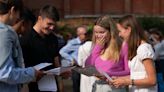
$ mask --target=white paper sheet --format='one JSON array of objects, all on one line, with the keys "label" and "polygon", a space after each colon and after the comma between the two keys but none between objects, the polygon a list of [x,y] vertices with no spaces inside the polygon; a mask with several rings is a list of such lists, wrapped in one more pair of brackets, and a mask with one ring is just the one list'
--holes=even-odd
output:
[{"label": "white paper sheet", "polygon": [[35,69],[38,70],[39,70],[48,66],[52,65],[52,63],[41,63],[39,64],[34,66]]},{"label": "white paper sheet", "polygon": [[55,77],[52,75],[46,75],[42,77],[38,82],[38,89],[41,91],[57,91],[57,87]]},{"label": "white paper sheet", "polygon": [[112,79],[107,73],[100,69],[97,70],[101,73],[99,74],[101,74],[105,76],[108,80],[112,81]]},{"label": "white paper sheet", "polygon": [[52,74],[57,75],[61,75],[59,74],[63,73],[67,71],[71,71],[71,69],[75,68],[73,67],[60,67],[52,69],[51,69],[47,71],[44,72],[51,75]]},{"label": "white paper sheet", "polygon": [[96,75],[99,76],[104,76],[109,80],[111,81],[112,79],[107,73],[100,69],[98,69],[94,66],[89,66],[87,67],[83,67],[85,68],[79,67],[75,67],[73,70],[77,71],[78,73],[83,74],[87,76],[92,76]]}]

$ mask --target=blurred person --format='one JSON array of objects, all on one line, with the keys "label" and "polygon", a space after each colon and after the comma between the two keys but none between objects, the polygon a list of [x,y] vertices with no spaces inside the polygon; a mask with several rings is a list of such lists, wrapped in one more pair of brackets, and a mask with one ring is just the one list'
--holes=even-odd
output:
[{"label": "blurred person", "polygon": [[[84,69],[85,65],[85,62],[89,55],[90,55],[92,47],[92,43],[91,38],[92,40],[92,34],[93,32],[92,31],[88,31],[86,35],[87,39],[87,40],[84,44],[79,47],[78,54],[78,61],[77,61],[79,66],[83,67]],[[94,76],[91,76],[89,77],[83,74],[81,74],[80,85],[80,92],[92,92],[92,87],[96,79]]]},{"label": "blurred person", "polygon": [[62,31],[64,30],[61,30],[57,29],[57,30],[52,33],[57,37],[58,41],[58,49],[60,50],[66,43],[66,41],[63,36],[61,32]]},{"label": "blurred person", "polygon": [[[122,43],[122,41],[118,35],[118,31],[116,27],[116,24],[112,18],[108,15],[103,15],[105,16],[102,16],[97,19],[93,28],[93,40],[92,38],[93,47],[90,55],[87,59],[85,63],[85,66],[95,66],[97,70],[101,70],[107,73],[109,76],[114,77],[128,76],[129,74],[128,62],[127,57],[127,47],[126,43]],[[114,88],[114,87],[110,85],[109,86],[107,81],[102,78],[98,76],[95,77],[98,77],[93,85],[92,92],[126,92],[126,87],[118,88]]]},{"label": "blurred person", "polygon": [[155,52],[155,60],[164,59],[164,51],[162,50],[164,46],[164,45],[163,41],[164,43],[163,34],[160,32],[161,31],[155,28],[154,28],[150,30],[150,37],[152,38],[150,38],[152,41]]},{"label": "blurred person", "polygon": [[[19,39],[25,34],[27,33],[27,31],[31,30],[31,29],[33,26],[35,21],[35,17],[31,11],[27,8],[23,8],[23,10],[21,14],[19,19],[15,22],[13,26],[12,26],[14,30],[15,30],[18,35]],[[28,88],[27,84],[26,84],[22,86],[21,92],[28,92]]]},{"label": "blurred person", "polygon": [[148,44],[143,31],[136,19],[133,15],[126,15],[120,19],[117,25],[117,27],[119,30],[119,36],[121,36],[128,44],[128,56],[130,72],[130,77],[115,78],[112,82],[115,87],[117,88],[123,86],[129,85],[129,92],[157,92],[156,81],[156,73],[154,64],[153,60],[154,56],[154,52],[152,46],[149,44]]},{"label": "blurred person", "polygon": [[[80,46],[84,43],[86,39],[87,27],[85,26],[79,26],[79,28],[78,26],[76,30],[77,34],[77,37],[68,41],[66,45],[62,48],[61,48],[59,52],[61,56],[64,60],[62,62],[66,63],[66,66],[70,66],[77,65],[78,56],[78,52],[79,46]],[[73,92],[80,92],[80,74],[73,70],[72,73],[73,88]]]},{"label": "blurred person", "polygon": [[[57,37],[58,43],[58,50],[60,50],[66,43],[61,33],[59,32],[61,31],[63,31],[58,29],[54,31],[53,30],[53,34]],[[64,84],[63,80],[64,78],[68,78],[70,75],[69,71],[66,75],[66,72],[64,76],[64,73],[63,76],[58,76],[56,77],[58,82],[58,87],[59,85],[58,89],[59,87],[59,92],[64,92]],[[59,58],[58,59],[61,66],[61,57],[59,54]]]},{"label": "blurred person", "polygon": [[153,45],[155,53],[155,60],[154,58],[156,67],[157,75],[158,88],[158,92],[162,92],[164,89],[164,45],[163,34],[160,32],[161,31],[156,28],[152,28],[154,29],[150,29],[151,37],[152,40],[154,44]]},{"label": "blurred person", "polygon": [[24,68],[24,64],[22,52],[19,42],[18,37],[16,33],[12,28],[10,25],[13,25],[18,18],[20,17],[21,9],[23,8],[23,4],[21,0],[0,0],[0,52],[1,50],[0,57],[0,88],[1,92],[20,92],[21,84],[30,82],[36,80],[37,75],[38,77],[42,75],[43,73],[34,69],[35,68],[31,67]]},{"label": "blurred person", "polygon": [[151,43],[149,43],[153,45],[151,46],[153,46],[160,42],[162,38],[161,39],[162,35],[157,28],[152,28],[150,29],[149,30],[150,34],[148,35],[150,35],[148,41],[149,39]]},{"label": "blurred person", "polygon": [[[52,68],[59,67],[60,65],[58,59],[59,52],[58,47],[58,42],[57,38],[53,33],[54,29],[55,31],[57,21],[59,20],[59,15],[57,10],[54,6],[48,5],[46,5],[41,8],[35,24],[32,29],[33,30],[29,30],[25,35],[21,37],[20,42],[21,40],[21,45],[23,50],[25,62],[25,65],[26,67],[31,66],[42,63],[47,62],[47,63],[51,63],[55,66],[50,67]],[[28,85],[29,89],[29,92],[40,92],[38,88],[38,86],[36,82],[33,82]],[[54,86],[55,88],[55,85]]]},{"label": "blurred person", "polygon": [[33,11],[31,11],[27,8],[24,8],[22,13],[20,17],[17,21],[13,26],[13,28],[17,33],[19,37],[21,37],[29,31],[31,30],[35,23],[36,17],[35,19],[35,15],[31,12]]}]

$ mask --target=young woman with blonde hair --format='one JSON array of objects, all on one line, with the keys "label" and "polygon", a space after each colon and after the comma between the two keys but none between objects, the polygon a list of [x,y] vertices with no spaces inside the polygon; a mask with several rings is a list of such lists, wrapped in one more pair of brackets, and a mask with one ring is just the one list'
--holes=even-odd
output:
[{"label": "young woman with blonde hair", "polygon": [[[116,27],[116,25],[112,18],[108,15],[106,15],[98,18],[93,28],[93,38],[92,43],[93,41],[93,47],[91,53],[91,54],[87,59],[85,64],[87,65],[85,66],[94,66],[99,70],[101,70],[105,72],[110,76],[122,76],[129,75],[129,71],[127,57],[127,45],[122,43],[122,41],[118,35],[118,31]],[[107,83],[105,80],[97,79],[93,86],[92,92],[124,92],[127,90],[124,88],[115,88],[107,84]]]}]

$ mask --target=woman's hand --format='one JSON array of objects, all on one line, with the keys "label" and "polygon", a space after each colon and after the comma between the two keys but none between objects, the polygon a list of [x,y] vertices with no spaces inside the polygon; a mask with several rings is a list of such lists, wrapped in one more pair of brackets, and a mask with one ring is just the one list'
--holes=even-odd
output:
[{"label": "woman's hand", "polygon": [[105,39],[106,41],[105,36],[102,37],[96,38],[96,44],[103,46],[105,45]]},{"label": "woman's hand", "polygon": [[118,88],[129,85],[130,83],[130,79],[121,78],[117,77],[118,78],[113,78],[113,80],[111,82],[114,87]]}]

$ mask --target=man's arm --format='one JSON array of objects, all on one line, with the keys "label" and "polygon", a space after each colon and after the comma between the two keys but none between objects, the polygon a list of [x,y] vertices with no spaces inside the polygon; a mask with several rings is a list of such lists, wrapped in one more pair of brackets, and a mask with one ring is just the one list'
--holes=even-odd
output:
[{"label": "man's arm", "polygon": [[13,45],[14,45],[13,43],[17,40],[19,40],[15,38],[14,39],[15,35],[12,31],[1,31],[0,36],[0,51],[1,49],[0,58],[1,65],[0,68],[0,81],[3,82],[7,83],[12,84],[22,83],[29,82],[35,79],[35,69],[31,67],[29,68],[19,68],[15,66],[17,65],[12,56],[13,54]]},{"label": "man's arm", "polygon": [[67,43],[59,52],[62,58],[63,58],[69,61],[70,62],[72,62],[74,60],[72,56],[69,54],[74,50],[70,47],[72,47],[72,43]]}]

